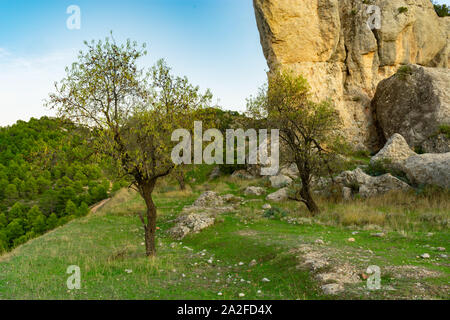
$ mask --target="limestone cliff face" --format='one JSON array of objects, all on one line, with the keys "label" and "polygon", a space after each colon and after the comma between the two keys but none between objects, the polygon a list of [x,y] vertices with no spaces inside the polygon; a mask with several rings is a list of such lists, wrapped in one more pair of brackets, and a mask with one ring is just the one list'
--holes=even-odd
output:
[{"label": "limestone cliff face", "polygon": [[[311,85],[314,99],[320,100],[331,97],[340,113],[348,137],[356,146],[373,148],[380,145],[370,103],[380,81],[394,74],[400,65],[408,63],[431,67],[448,67],[450,26],[449,18],[438,18],[429,0],[254,0],[255,15],[260,34],[262,47],[270,69],[277,67],[288,68],[304,75]],[[372,30],[367,23],[374,14],[368,10],[370,5],[379,6],[381,15],[381,28]]]}]

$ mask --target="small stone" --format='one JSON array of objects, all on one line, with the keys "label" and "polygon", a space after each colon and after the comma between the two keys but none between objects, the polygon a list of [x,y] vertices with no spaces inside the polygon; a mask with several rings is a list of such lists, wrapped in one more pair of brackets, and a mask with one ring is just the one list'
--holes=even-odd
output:
[{"label": "small stone", "polygon": [[321,239],[319,239],[315,240],[315,243],[318,244],[323,245],[324,243],[325,242]]},{"label": "small stone", "polygon": [[187,276],[183,273],[182,276],[183,278]]},{"label": "small stone", "polygon": [[353,231],[352,234],[353,235],[359,234],[359,232],[357,231]]},{"label": "small stone", "polygon": [[262,292],[263,291],[259,290],[258,289],[257,294],[261,294]]},{"label": "small stone", "polygon": [[252,267],[258,264],[257,263],[257,262],[254,258],[249,264],[250,267]]},{"label": "small stone", "polygon": [[373,237],[384,237],[385,235],[385,233],[381,232],[379,233],[374,233],[370,235]]},{"label": "small stone", "polygon": [[265,204],[262,206],[262,210],[263,209],[267,210],[272,208],[270,204]]},{"label": "small stone", "polygon": [[129,274],[133,272],[131,269],[125,269],[125,272]]},{"label": "small stone", "polygon": [[246,295],[243,293],[239,293],[239,297],[244,297]]},{"label": "small stone", "polygon": [[243,262],[239,262],[239,266],[241,266],[245,264]]},{"label": "small stone", "polygon": [[440,252],[446,251],[446,248],[442,247],[437,247],[436,250],[438,251],[442,251]]},{"label": "small stone", "polygon": [[440,254],[440,256],[439,254],[440,258],[447,259],[448,257],[448,255],[446,254]]},{"label": "small stone", "polygon": [[427,253],[425,253],[419,256],[423,259],[429,259],[430,257],[431,256]]},{"label": "small stone", "polygon": [[262,281],[263,282],[269,282],[271,281],[267,278],[263,278]]},{"label": "small stone", "polygon": [[219,291],[218,296],[222,296],[223,295],[221,291],[220,293]]},{"label": "small stone", "polygon": [[321,286],[321,288],[326,295],[335,295],[343,291],[344,289],[342,285],[337,283],[331,283],[333,284],[328,284]]},{"label": "small stone", "polygon": [[355,242],[355,238],[348,238],[348,241],[351,242]]}]

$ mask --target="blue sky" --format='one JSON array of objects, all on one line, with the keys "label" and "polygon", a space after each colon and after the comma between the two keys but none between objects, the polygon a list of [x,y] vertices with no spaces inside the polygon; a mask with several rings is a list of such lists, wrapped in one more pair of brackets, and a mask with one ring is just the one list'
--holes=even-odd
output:
[{"label": "blue sky", "polygon": [[[83,48],[83,40],[102,39],[112,30],[117,41],[129,38],[148,45],[148,56],[141,60],[142,67],[151,66],[158,58],[165,58],[176,75],[186,75],[190,81],[204,89],[210,88],[214,95],[215,102],[227,109],[240,110],[245,109],[245,99],[256,91],[265,80],[267,67],[260,44],[251,0],[151,0],[143,1],[91,0],[49,1],[0,0],[0,102],[1,112],[0,125],[12,124],[19,119],[27,119],[53,113],[43,107],[42,102],[52,90],[54,81],[60,80],[64,75],[64,67],[74,61],[79,50]],[[78,5],[81,10],[81,30],[69,30],[66,26],[67,15],[66,10],[69,5]]]},{"label": "blue sky", "polygon": [[[64,67],[74,61],[79,50],[83,48],[83,40],[102,39],[112,30],[116,39],[120,41],[129,38],[148,45],[150,54],[142,60],[142,66],[151,66],[158,58],[165,58],[176,74],[187,76],[191,82],[198,85],[203,89],[210,88],[221,106],[227,109],[244,110],[246,98],[255,92],[266,79],[267,66],[261,48],[251,0],[130,0],[126,1],[110,0],[42,0],[38,1],[22,0],[0,0],[0,105],[1,111],[0,126],[14,123],[18,119],[26,120],[44,115],[52,115],[52,111],[45,109],[41,103],[53,89],[53,83],[64,77]],[[81,10],[81,30],[69,30],[66,26],[67,15],[66,10],[69,5],[78,5]],[[439,2],[449,4],[449,0],[443,0]]]}]

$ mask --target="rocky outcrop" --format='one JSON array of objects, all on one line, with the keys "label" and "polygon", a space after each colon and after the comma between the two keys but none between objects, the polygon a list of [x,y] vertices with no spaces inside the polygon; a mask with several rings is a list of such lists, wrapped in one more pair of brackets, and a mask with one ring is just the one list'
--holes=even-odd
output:
[{"label": "rocky outcrop", "polygon": [[290,177],[280,174],[276,176],[271,176],[269,179],[272,187],[276,188],[280,188],[284,187],[288,185],[293,181]]},{"label": "rocky outcrop", "polygon": [[[398,172],[403,172],[411,183],[417,185],[434,185],[446,188],[450,188],[450,153],[437,153],[417,154],[411,150],[403,137],[399,134],[394,134],[388,141],[384,147],[371,160],[371,164],[381,160],[384,167],[394,169]],[[344,179],[345,182],[350,179]]]},{"label": "rocky outcrop", "polygon": [[403,169],[410,181],[416,184],[421,184],[436,185],[445,188],[450,188],[450,151],[449,153],[437,154],[426,154],[416,155],[408,158],[403,165]]},{"label": "rocky outcrop", "polygon": [[395,75],[380,82],[372,103],[374,107],[379,125],[385,137],[389,138],[396,133],[400,133],[411,147],[425,147],[427,152],[450,152],[450,140],[446,139],[445,135],[439,135],[440,126],[450,124],[450,71],[446,68],[426,68],[415,65],[402,66]]},{"label": "rocky outcrop", "polygon": [[[254,8],[264,54],[271,70],[277,67],[288,68],[299,74],[303,74],[312,88],[313,99],[318,100],[332,98],[341,117],[347,137],[354,145],[376,147],[379,141],[371,103],[378,84],[382,80],[394,74],[401,65],[409,63],[432,67],[448,67],[448,36],[449,20],[437,17],[430,0],[372,0],[368,1],[348,0],[254,0]],[[374,11],[370,11],[370,5],[376,5],[380,10],[381,24],[377,30],[373,24]]]},{"label": "rocky outcrop", "polygon": [[221,196],[212,191],[207,191],[202,194],[197,199],[192,205],[184,207],[179,217],[175,221],[175,226],[168,230],[168,234],[173,238],[179,240],[183,239],[187,235],[191,233],[196,233],[214,224],[216,220],[216,216],[221,213],[233,211],[243,199],[230,194],[228,195]]},{"label": "rocky outcrop", "polygon": [[360,167],[352,171],[344,171],[334,180],[341,186],[350,188],[356,193],[358,193],[361,197],[366,198],[377,195],[386,193],[395,190],[407,190],[411,187],[406,183],[388,173],[380,176],[374,177],[366,174]]},{"label": "rocky outcrop", "polygon": [[401,134],[395,133],[387,142],[383,148],[374,156],[372,157],[370,162],[373,163],[380,161],[387,165],[391,165],[393,167],[397,169],[401,169],[405,160],[411,156],[417,154],[413,151],[412,151],[408,144]]}]

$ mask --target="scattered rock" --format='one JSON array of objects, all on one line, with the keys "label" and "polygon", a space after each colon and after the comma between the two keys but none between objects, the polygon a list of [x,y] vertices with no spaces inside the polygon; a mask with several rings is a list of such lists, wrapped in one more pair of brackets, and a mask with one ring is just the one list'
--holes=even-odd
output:
[{"label": "scattered rock", "polygon": [[282,188],[288,185],[293,181],[290,177],[280,174],[276,176],[271,176],[269,179],[272,187],[277,188]]},{"label": "scattered rock", "polygon": [[291,163],[291,164],[282,167],[279,173],[292,179],[297,179],[299,175],[299,171],[296,164],[295,163]]},{"label": "scattered rock", "polygon": [[249,267],[252,267],[257,265],[257,261],[254,259],[249,263]]},{"label": "scattered rock", "polygon": [[321,245],[325,244],[323,243],[325,242],[321,239],[317,239],[316,241],[315,239],[315,243]]},{"label": "scattered rock", "polygon": [[239,293],[239,297],[244,297],[246,295],[243,293]]},{"label": "scattered rock", "polygon": [[352,189],[348,187],[343,187],[342,190],[342,198],[345,200],[351,200],[352,196]]},{"label": "scattered rock", "polygon": [[269,194],[266,198],[267,201],[284,201],[288,199],[289,193],[287,186],[273,193]]},{"label": "scattered rock", "polygon": [[371,158],[370,162],[373,163],[380,161],[384,163],[386,166],[390,166],[393,168],[401,170],[403,164],[405,160],[411,156],[416,155],[415,151],[412,151],[405,139],[400,134],[396,133],[389,138],[384,147],[375,155]]},{"label": "scattered rock", "polygon": [[224,204],[224,201],[221,196],[220,196],[215,192],[211,191],[207,191],[202,194],[197,199],[194,203],[193,206],[198,207],[211,207],[220,206]]},{"label": "scattered rock", "polygon": [[221,173],[220,168],[219,166],[215,166],[211,172],[209,176],[209,179],[212,180],[219,177],[220,175],[221,177]]},{"label": "scattered rock", "polygon": [[370,235],[373,237],[384,237],[385,235],[385,233],[381,232],[377,233],[374,233]]},{"label": "scattered rock", "polygon": [[228,194],[221,196],[224,201],[228,203],[238,203],[243,201],[243,198],[241,197],[236,196],[232,194]]},{"label": "scattered rock", "polygon": [[355,238],[348,238],[347,241],[351,242],[355,242]]},{"label": "scattered rock", "polygon": [[335,295],[344,291],[344,287],[340,284],[336,283],[330,283],[332,284],[327,284],[320,287],[325,295]]},{"label": "scattered rock", "polygon": [[423,254],[419,256],[423,259],[429,259],[430,257],[431,256],[427,253],[423,253]]},{"label": "scattered rock", "polygon": [[131,269],[125,269],[125,272],[129,274],[133,272]]},{"label": "scattered rock", "polygon": [[255,178],[252,175],[245,170],[238,170],[232,173],[231,177],[236,178],[249,180]]},{"label": "scattered rock", "polygon": [[438,251],[442,251],[440,252],[446,251],[446,248],[444,247],[437,247],[436,250]]},{"label": "scattered rock", "polygon": [[361,197],[365,198],[385,193],[392,190],[408,190],[411,188],[408,184],[397,178],[388,173],[380,176],[374,177],[370,176],[364,172],[360,167],[352,171],[343,171],[340,175],[334,179],[340,185],[354,189],[356,188]]},{"label": "scattered rock", "polygon": [[266,203],[268,204],[264,204],[262,207],[262,209],[267,210],[272,208],[270,204]]},{"label": "scattered rock", "polygon": [[413,183],[435,185],[445,188],[450,188],[450,152],[446,153],[436,154],[422,154],[409,157],[404,163],[403,170],[406,174],[409,180]]},{"label": "scattered rock", "polygon": [[263,278],[262,281],[263,282],[269,282],[271,281],[267,278]]},{"label": "scattered rock", "polygon": [[244,194],[249,195],[254,195],[258,196],[262,195],[266,193],[266,191],[265,189],[261,187],[249,186],[244,190]]}]

